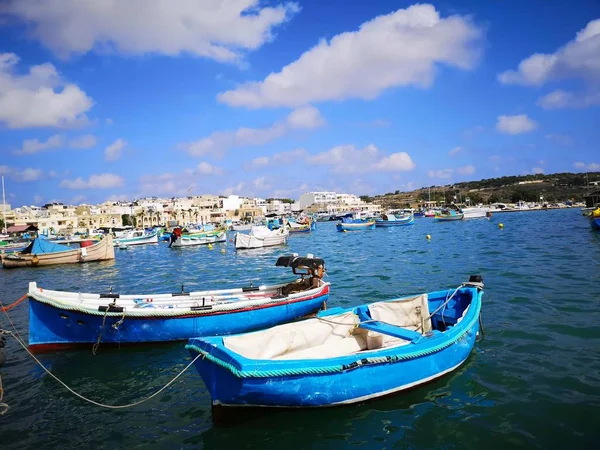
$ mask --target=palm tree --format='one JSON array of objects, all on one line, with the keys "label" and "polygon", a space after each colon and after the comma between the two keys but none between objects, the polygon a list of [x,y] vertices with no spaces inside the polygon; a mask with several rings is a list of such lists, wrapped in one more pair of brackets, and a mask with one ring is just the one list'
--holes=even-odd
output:
[{"label": "palm tree", "polygon": [[143,209],[136,217],[136,227],[139,227],[139,224],[137,220],[138,218],[141,219],[142,228],[143,228],[145,224],[144,224],[146,216],[145,212]]}]

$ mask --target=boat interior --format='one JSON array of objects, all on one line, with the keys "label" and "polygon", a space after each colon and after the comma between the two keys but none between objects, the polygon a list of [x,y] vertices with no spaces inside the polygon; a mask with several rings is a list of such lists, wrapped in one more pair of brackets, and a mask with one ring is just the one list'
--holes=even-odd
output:
[{"label": "boat interior", "polygon": [[287,360],[324,359],[338,357],[419,343],[425,338],[441,334],[461,322],[468,310],[476,290],[471,288],[462,288],[456,291],[451,290],[362,305],[351,310],[333,309],[315,318],[279,326],[266,330],[223,338],[223,345],[228,349],[246,358],[256,360]]}]

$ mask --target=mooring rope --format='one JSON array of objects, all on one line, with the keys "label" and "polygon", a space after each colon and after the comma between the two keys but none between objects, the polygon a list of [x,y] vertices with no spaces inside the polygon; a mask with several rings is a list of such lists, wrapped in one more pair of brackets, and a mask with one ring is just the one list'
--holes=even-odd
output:
[{"label": "mooring rope", "polygon": [[28,298],[28,294],[27,293],[25,294],[17,300],[11,304],[5,307],[6,306],[2,306],[0,309],[3,313],[4,312],[8,311],[16,306]]},{"label": "mooring rope", "polygon": [[[100,407],[111,409],[123,409],[133,407],[141,404],[157,396],[171,385],[193,365],[197,359],[203,355],[198,354],[187,366],[165,385],[148,397],[132,403],[123,405],[108,405],[90,399],[75,391],[47,369],[44,365],[29,349],[20,336],[13,322],[5,309],[0,299],[0,310],[4,312],[14,331],[4,330],[1,333],[13,337],[37,364],[49,375],[74,395],[85,401]],[[0,403],[0,407],[5,407],[4,411],[0,412],[0,416],[8,410],[8,405],[4,403]],[[1,402],[3,392],[0,378],[0,400]]]},{"label": "mooring rope", "polygon": [[0,416],[4,415],[8,410],[9,409],[9,405],[5,403],[2,402],[3,398],[4,391],[3,388],[1,374],[0,376],[0,408],[2,408],[2,410],[0,412]]},{"label": "mooring rope", "polygon": [[158,395],[170,386],[194,364],[196,360],[203,355],[198,354],[187,366],[165,385],[149,396],[145,398],[135,402],[123,405],[112,405],[104,404],[88,398],[77,392],[70,387],[64,382],[46,368],[27,347],[25,343],[10,331],[5,331],[5,333],[13,337],[42,369],[49,375],[63,386],[74,395],[85,401],[100,407],[111,409],[123,409],[133,407],[141,404],[153,398]]}]

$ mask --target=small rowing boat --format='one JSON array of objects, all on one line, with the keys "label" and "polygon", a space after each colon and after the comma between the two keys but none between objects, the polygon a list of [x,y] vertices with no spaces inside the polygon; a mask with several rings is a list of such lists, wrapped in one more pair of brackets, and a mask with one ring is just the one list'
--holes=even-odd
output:
[{"label": "small rowing boat", "polygon": [[410,225],[414,225],[414,216],[411,214],[407,214],[399,216],[392,214],[383,214],[381,217],[376,219],[375,227],[389,227]]},{"label": "small rowing boat", "polygon": [[283,227],[273,230],[271,230],[265,226],[254,226],[248,234],[240,233],[236,233],[234,239],[234,244],[236,249],[245,249],[260,248],[286,244],[289,234],[289,230],[287,227]]},{"label": "small rowing boat", "polygon": [[75,248],[50,242],[43,238],[37,238],[28,245],[25,249],[20,252],[15,252],[6,254],[2,252],[1,259],[4,268],[39,266],[73,263],[78,263],[109,260],[115,259],[112,236],[106,235],[103,239],[94,244],[91,240],[80,242],[81,248]]},{"label": "small rowing boat", "polygon": [[465,362],[473,349],[479,329],[483,284],[481,276],[472,276],[469,281],[455,288],[346,308],[335,308],[318,313],[316,317],[256,332],[224,337],[192,338],[186,346],[193,356],[202,355],[194,364],[211,395],[213,410],[223,407],[324,407],[361,402],[412,388],[452,372]]},{"label": "small rowing boat", "polygon": [[[49,290],[41,287],[34,282],[29,283],[30,312],[29,325],[29,346],[37,350],[45,350],[98,342],[116,344],[157,342],[184,340],[197,335],[206,336],[236,333],[268,327],[293,320],[318,311],[328,298],[330,284],[322,280],[325,263],[322,258],[287,256],[278,259],[275,265],[292,268],[293,273],[299,277],[288,283],[256,286],[252,285],[234,289],[185,292],[182,285],[181,292],[158,294],[81,293]],[[298,269],[307,269],[306,273],[299,273]]]},{"label": "small rowing boat", "polygon": [[376,225],[376,222],[374,218],[355,218],[357,219],[349,218],[344,218],[342,221],[337,223],[336,226],[337,231],[343,232],[344,231],[353,231],[360,230],[375,229]]},{"label": "small rowing boat", "polygon": [[227,242],[227,236],[226,231],[222,230],[214,230],[216,231],[211,231],[199,233],[183,234],[171,243],[170,247],[177,248],[210,244],[220,242]]}]

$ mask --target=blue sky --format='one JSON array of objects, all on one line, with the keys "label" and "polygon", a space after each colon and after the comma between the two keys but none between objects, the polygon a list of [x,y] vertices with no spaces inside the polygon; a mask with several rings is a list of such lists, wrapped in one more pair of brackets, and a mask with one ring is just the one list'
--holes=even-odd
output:
[{"label": "blue sky", "polygon": [[372,194],[500,176],[538,173],[600,171],[600,4],[596,0],[563,2],[538,0],[490,2],[457,0],[418,4],[402,1],[350,2],[346,1],[166,0],[115,2],[81,2],[74,0],[21,0],[4,3],[0,10],[0,171],[6,178],[7,202],[16,205],[52,202],[79,203],[153,196],[178,196],[203,193],[296,198],[305,191],[328,190],[358,194]]}]

